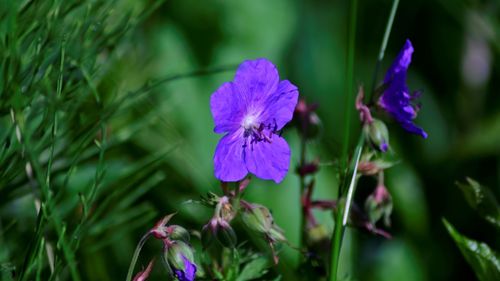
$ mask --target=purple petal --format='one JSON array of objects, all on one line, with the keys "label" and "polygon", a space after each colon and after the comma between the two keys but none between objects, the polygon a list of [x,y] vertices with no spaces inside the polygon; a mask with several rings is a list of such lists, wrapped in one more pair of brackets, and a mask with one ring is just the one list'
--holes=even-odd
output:
[{"label": "purple petal", "polygon": [[297,87],[291,83],[287,80],[285,80],[280,82],[276,91],[267,98],[265,105],[265,109],[263,113],[262,119],[265,123],[269,124],[276,125],[276,130],[281,130],[287,123],[291,121],[296,106],[298,101],[298,95],[299,95]]},{"label": "purple petal", "polygon": [[278,183],[282,181],[288,171],[290,162],[290,148],[285,140],[277,135],[273,135],[271,139],[271,143],[264,141],[255,143],[247,147],[245,161],[248,171],[254,174],[259,178],[267,180],[271,179]]},{"label": "purple petal", "polygon": [[225,135],[219,142],[215,150],[214,159],[215,175],[218,180],[229,182],[238,181],[244,178],[247,174],[247,169],[244,162],[244,151],[243,146],[245,143],[241,130]]},{"label": "purple petal", "polygon": [[411,133],[419,135],[423,137],[424,139],[428,137],[428,134],[421,128],[415,125],[413,122],[408,121],[406,122],[400,122],[400,125],[407,131]]},{"label": "purple petal", "polygon": [[184,273],[185,273],[186,280],[187,280],[191,281],[195,279],[197,268],[195,264],[190,262],[188,259],[183,256],[183,259],[185,267]]},{"label": "purple petal", "polygon": [[243,113],[244,107],[241,97],[235,89],[234,84],[230,82],[227,82],[220,86],[218,90],[212,94],[210,101],[210,105],[215,125],[214,132],[218,133],[222,133],[237,129],[240,125],[240,121],[244,112]]},{"label": "purple petal", "polygon": [[184,263],[184,270],[179,269],[175,269],[174,271],[176,276],[179,281],[191,281],[195,280],[196,273],[197,269],[196,265],[193,263],[183,255],[182,254],[182,258]]},{"label": "purple petal", "polygon": [[405,83],[407,70],[411,62],[412,52],[413,54],[414,49],[409,39],[407,39],[403,47],[387,72],[383,83],[387,83],[395,79],[395,76],[401,75],[398,80],[403,80],[403,84]]},{"label": "purple petal", "polygon": [[410,41],[406,40],[405,44],[391,66],[388,70],[384,79],[384,82],[387,86],[387,88],[379,99],[379,105],[395,119],[408,132],[420,135],[425,138],[427,137],[427,133],[422,129],[415,125],[412,120],[417,116],[417,108],[413,103],[417,96],[418,95],[410,95],[410,92],[406,83],[407,71],[411,62],[412,54],[414,50]]},{"label": "purple petal", "polygon": [[250,60],[246,60],[239,66],[233,81],[238,91],[248,108],[258,106],[267,100],[268,96],[275,93],[279,82],[279,75],[275,66],[267,59],[261,58],[262,59]]}]

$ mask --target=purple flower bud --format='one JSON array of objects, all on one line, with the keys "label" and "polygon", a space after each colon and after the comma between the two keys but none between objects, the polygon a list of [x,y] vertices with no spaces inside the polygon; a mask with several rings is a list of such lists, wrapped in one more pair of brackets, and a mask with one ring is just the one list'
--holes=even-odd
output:
[{"label": "purple flower bud", "polygon": [[194,280],[197,269],[196,265],[194,263],[194,258],[193,249],[186,243],[179,240],[177,241],[172,241],[167,238],[164,241],[164,258],[169,268],[180,281],[190,281]]},{"label": "purple flower bud", "polygon": [[187,257],[182,256],[184,263],[184,270],[178,269],[174,269],[175,275],[179,280],[180,281],[191,281],[195,280],[196,273],[197,269],[196,265],[186,258]]}]

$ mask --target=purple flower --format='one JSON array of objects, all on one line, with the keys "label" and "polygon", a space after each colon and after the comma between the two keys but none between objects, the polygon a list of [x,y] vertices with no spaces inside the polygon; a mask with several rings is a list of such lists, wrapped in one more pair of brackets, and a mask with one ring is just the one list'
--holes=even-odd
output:
[{"label": "purple flower", "polygon": [[197,268],[195,264],[190,262],[183,254],[182,257],[184,264],[184,270],[180,269],[174,269],[175,275],[179,280],[180,281],[191,281],[195,280],[195,276],[196,274]]},{"label": "purple flower", "polygon": [[272,179],[277,183],[283,180],[289,168],[290,160],[290,150],[286,141],[280,136],[279,132],[292,118],[298,98],[298,88],[287,80],[280,81],[276,67],[267,59],[246,60],[239,66],[233,81],[224,83],[211,97],[210,104],[215,125],[214,132],[225,134],[217,145],[214,157],[215,175],[220,181],[238,181],[244,178],[249,172],[263,179]]},{"label": "purple flower", "polygon": [[419,93],[410,93],[406,81],[407,72],[409,65],[411,62],[411,57],[414,50],[410,41],[407,39],[405,44],[391,66],[388,70],[384,79],[384,83],[387,87],[381,96],[378,102],[381,107],[387,112],[408,132],[420,135],[424,138],[427,138],[427,134],[424,130],[413,123],[413,119],[416,117],[419,107],[413,103],[419,96]]}]

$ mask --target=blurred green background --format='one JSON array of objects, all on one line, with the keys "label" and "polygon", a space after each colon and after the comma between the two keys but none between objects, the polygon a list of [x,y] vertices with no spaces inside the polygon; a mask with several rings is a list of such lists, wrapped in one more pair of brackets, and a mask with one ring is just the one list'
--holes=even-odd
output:
[{"label": "blurred green background", "polygon": [[[407,134],[396,124],[390,124],[391,146],[402,161],[387,172],[387,184],[394,201],[392,240],[387,240],[354,230],[347,231],[341,267],[342,274],[358,280],[475,280],[475,276],[442,225],[441,218],[446,217],[461,233],[477,240],[489,241],[493,248],[500,249],[500,241],[491,227],[482,221],[467,205],[455,182],[469,176],[492,188],[493,192],[500,196],[500,63],[500,1],[424,0],[400,2],[379,79],[408,37],[416,48],[407,80],[411,89],[422,90],[422,108],[416,121],[430,134],[427,140]],[[335,198],[337,183],[333,163],[340,153],[344,111],[347,16],[347,1],[250,0],[174,0],[164,3],[129,33],[102,77],[96,80],[98,91],[106,98],[138,88],[151,79],[197,70],[236,65],[246,59],[265,57],[276,63],[282,79],[288,79],[298,86],[301,97],[319,104],[318,114],[323,124],[322,136],[309,144],[308,158],[320,157],[322,165],[317,180],[316,198]],[[232,80],[234,70],[200,77],[179,79],[155,88],[120,114],[113,117],[107,125],[107,136],[124,139],[105,153],[105,183],[128,173],[145,173],[140,183],[123,181],[129,192],[136,192],[136,200],[126,207],[126,217],[103,215],[104,230],[97,230],[82,240],[76,261],[84,280],[115,280],[124,278],[135,246],[140,238],[162,215],[178,211],[173,222],[198,230],[210,217],[210,210],[186,202],[208,192],[219,192],[218,183],[213,176],[212,155],[220,135],[215,134],[209,106],[210,95],[221,83]],[[355,83],[371,86],[375,64],[392,0],[376,1],[359,1],[357,21],[355,64]],[[267,205],[293,245],[298,245],[299,213],[299,178],[291,172],[280,185],[255,179],[247,190],[246,199]],[[2,225],[9,226],[4,243],[28,238],[36,217],[33,210],[22,212],[18,208],[33,208],[7,182],[0,191],[17,201],[1,200]],[[98,157],[91,157],[74,171],[62,202],[71,201],[67,208],[74,210],[79,193],[87,189],[93,178]],[[296,131],[291,127],[283,133],[292,148],[292,171],[298,162],[299,143]],[[282,271],[290,272],[300,256],[297,251],[285,248]],[[140,258],[141,265],[160,252],[160,245],[150,244]],[[163,153],[151,171],[133,170],[140,163]],[[19,257],[4,254],[0,262],[19,264],[25,248],[18,246]],[[374,183],[366,180],[358,189],[359,198],[368,195]],[[110,198],[109,211],[123,204],[124,193]],[[146,7],[150,2],[122,1],[123,6]],[[359,122],[352,122],[352,144],[360,130]],[[317,213],[332,230],[331,214]],[[159,266],[155,271],[153,280],[162,280],[163,272]],[[23,233],[15,239],[12,233]],[[112,188],[120,189],[121,182]]]}]

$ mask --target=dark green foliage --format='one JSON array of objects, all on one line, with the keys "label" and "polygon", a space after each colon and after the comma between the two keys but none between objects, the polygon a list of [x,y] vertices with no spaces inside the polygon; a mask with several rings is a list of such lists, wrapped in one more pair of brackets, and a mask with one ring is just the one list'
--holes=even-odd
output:
[{"label": "dark green foliage", "polygon": [[462,235],[458,232],[455,229],[447,220],[443,220],[444,224],[465,258],[471,266],[475,272],[477,277],[481,281],[493,281],[500,280],[500,256],[487,245],[468,238]]},{"label": "dark green foliage", "polygon": [[[134,163],[113,162],[113,157],[105,157],[116,147],[128,141],[130,134],[146,122],[148,115],[123,126],[111,126],[114,116],[122,113],[125,100],[114,93],[99,87],[120,49],[126,48],[126,34],[139,23],[144,16],[152,11],[160,1],[148,6],[125,4],[117,1],[2,1],[0,5],[0,129],[0,243],[0,260],[3,276],[14,275],[20,280],[62,280],[69,277],[73,280],[81,280],[84,265],[79,257],[85,254],[80,250],[83,245],[85,253],[91,253],[121,236],[121,231],[135,227],[156,214],[149,204],[139,204],[131,208],[135,201],[166,176],[155,169],[166,154],[161,151]],[[118,170],[109,168],[114,165],[123,166]],[[84,279],[92,278],[91,272],[87,272]]]},{"label": "dark green foliage", "polygon": [[[485,243],[478,242],[467,237],[461,234],[445,219],[443,219],[444,225],[467,261],[473,269],[478,279],[482,281],[492,281],[500,279],[500,256]],[[464,196],[471,207],[484,219],[496,227],[496,232],[500,233],[500,206],[492,192],[490,190],[471,178],[467,178],[467,183],[461,183],[457,182],[457,184],[463,192]]]},{"label": "dark green foliage", "polygon": [[484,219],[496,227],[500,230],[500,205],[497,201],[493,193],[487,188],[481,185],[476,181],[470,178],[467,178],[467,183],[463,183],[457,182],[457,184],[462,191],[469,205]]}]

